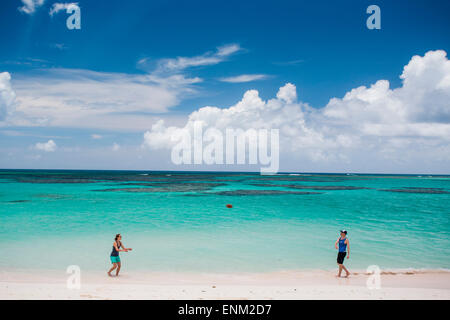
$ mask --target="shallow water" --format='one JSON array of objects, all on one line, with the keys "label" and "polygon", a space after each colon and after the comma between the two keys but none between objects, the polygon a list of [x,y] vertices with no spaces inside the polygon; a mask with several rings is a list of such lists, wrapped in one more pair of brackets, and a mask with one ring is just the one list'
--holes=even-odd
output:
[{"label": "shallow water", "polygon": [[[351,248],[351,258],[345,262],[350,268],[363,269],[372,264],[385,268],[450,268],[450,176],[362,175],[323,174],[262,176],[250,173],[186,173],[167,172],[2,170],[0,174],[0,248],[1,252],[0,269],[64,269],[69,265],[75,264],[86,270],[99,270],[107,268],[114,235],[120,232],[123,236],[123,243],[134,251],[120,254],[127,269],[155,271],[250,272],[302,269],[330,269],[336,266],[336,253],[334,246],[340,228],[348,229]],[[232,204],[233,208],[227,208],[225,204]]]}]

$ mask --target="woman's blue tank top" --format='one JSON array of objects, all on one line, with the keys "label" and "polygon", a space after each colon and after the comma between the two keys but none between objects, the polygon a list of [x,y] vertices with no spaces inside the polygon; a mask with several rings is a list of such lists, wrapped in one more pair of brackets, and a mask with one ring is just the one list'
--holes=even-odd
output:
[{"label": "woman's blue tank top", "polygon": [[[119,252],[116,250],[114,246],[112,248],[111,256],[119,256]],[[115,242],[117,243],[117,247],[120,249],[121,245],[122,244]]]},{"label": "woman's blue tank top", "polygon": [[339,239],[339,252],[346,252],[347,244],[345,242],[347,238],[341,239],[340,237]]}]

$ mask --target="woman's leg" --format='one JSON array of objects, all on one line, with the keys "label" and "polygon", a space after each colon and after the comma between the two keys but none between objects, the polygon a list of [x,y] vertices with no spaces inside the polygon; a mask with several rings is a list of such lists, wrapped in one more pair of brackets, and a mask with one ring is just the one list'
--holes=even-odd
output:
[{"label": "woman's leg", "polygon": [[117,277],[121,268],[121,262],[118,262],[117,265],[118,267],[116,271],[116,275]]},{"label": "woman's leg", "polygon": [[108,271],[108,275],[111,276],[111,272],[115,269],[117,268],[117,263],[113,263],[113,267]]}]

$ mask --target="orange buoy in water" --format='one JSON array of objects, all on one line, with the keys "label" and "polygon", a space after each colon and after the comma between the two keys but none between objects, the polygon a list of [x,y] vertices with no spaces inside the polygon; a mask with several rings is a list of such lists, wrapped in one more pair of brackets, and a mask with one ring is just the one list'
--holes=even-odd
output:
[{"label": "orange buoy in water", "polygon": [[228,208],[232,208],[232,205],[231,204],[227,204],[226,207]]}]

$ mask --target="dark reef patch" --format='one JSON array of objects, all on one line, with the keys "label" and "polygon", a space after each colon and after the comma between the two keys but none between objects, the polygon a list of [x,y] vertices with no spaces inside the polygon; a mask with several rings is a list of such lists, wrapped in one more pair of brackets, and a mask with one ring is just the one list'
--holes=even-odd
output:
[{"label": "dark reef patch", "polygon": [[6,202],[10,203],[22,203],[31,202],[31,200],[13,200],[9,201]]},{"label": "dark reef patch", "polygon": [[44,183],[48,184],[53,183],[73,184],[78,183],[116,182],[131,182],[154,183],[161,182],[172,183],[191,182],[195,181],[202,182],[214,182],[237,181],[229,177],[242,177],[242,174],[234,174],[220,175],[204,173],[177,173],[155,172],[148,173],[140,172],[128,172],[88,171],[74,171],[72,172],[62,171],[50,172],[8,172],[2,173],[1,178],[21,183]]},{"label": "dark reef patch", "polygon": [[255,195],[274,195],[293,194],[303,195],[316,194],[321,194],[318,192],[300,192],[292,191],[272,190],[234,190],[230,191],[224,191],[216,192],[213,194],[220,195],[236,196]]},{"label": "dark reef patch", "polygon": [[316,175],[310,174],[312,175],[276,175],[266,176],[252,177],[248,180],[265,181],[283,181],[298,182],[296,181],[305,182],[315,182],[332,183],[336,183],[348,181],[363,180],[371,179],[371,177],[356,176],[338,175]]},{"label": "dark reef patch", "polygon": [[36,194],[32,196],[42,198],[53,199],[57,200],[60,199],[65,199],[70,198],[72,197],[68,195],[56,194]]},{"label": "dark reef patch", "polygon": [[402,187],[404,188],[392,189],[379,189],[377,190],[387,192],[407,193],[411,193],[430,194],[450,194],[450,192],[446,191],[442,188],[432,188],[412,187]]},{"label": "dark reef patch", "polygon": [[268,187],[283,187],[295,189],[299,189],[320,190],[325,191],[330,190],[353,190],[370,189],[365,187],[344,186],[309,186],[303,185],[283,184],[252,184],[253,186]]},{"label": "dark reef patch", "polygon": [[219,186],[223,186],[227,184],[223,183],[219,183],[191,182],[181,182],[177,181],[179,182],[165,182],[147,183],[149,182],[141,183],[143,182],[135,183],[130,182],[128,183],[121,183],[118,185],[125,186],[140,186],[159,187],[170,188],[175,187],[175,188],[180,186],[181,185],[185,187],[189,186],[193,188],[202,187],[207,187],[211,188]]},{"label": "dark reef patch", "polygon": [[120,191],[124,192],[145,193],[171,192],[197,192],[208,191],[215,187],[226,185],[222,183],[160,183],[158,184],[140,184],[146,186],[150,186],[152,187],[128,188],[113,188],[93,190],[93,191],[112,192],[116,192]]},{"label": "dark reef patch", "polygon": [[32,183],[51,184],[55,184],[59,183],[64,184],[70,184],[89,183],[93,183],[98,182],[92,179],[74,178],[65,179],[63,178],[27,178],[23,177],[17,179],[17,182],[22,183]]}]

